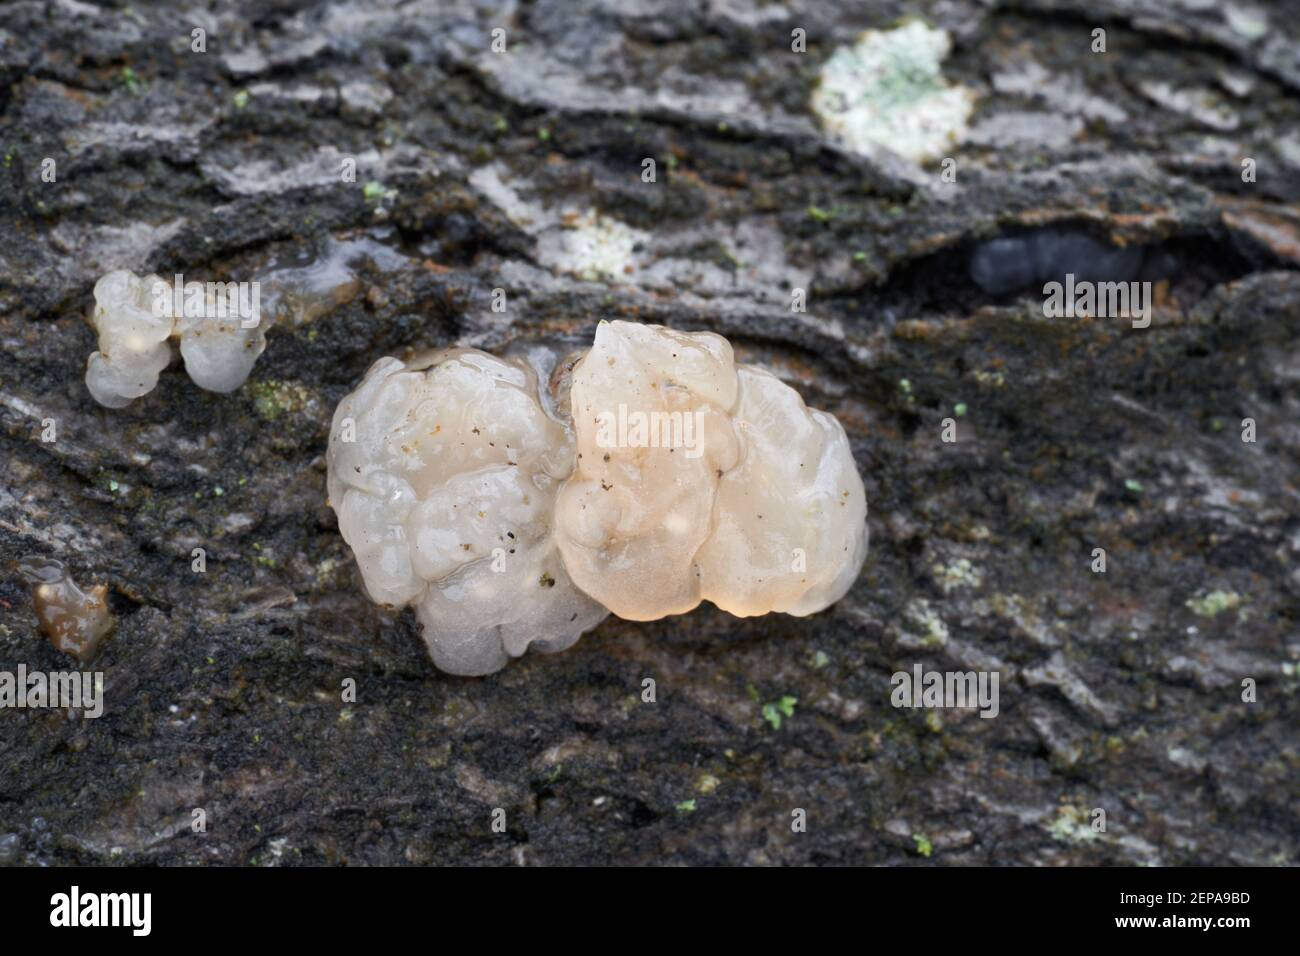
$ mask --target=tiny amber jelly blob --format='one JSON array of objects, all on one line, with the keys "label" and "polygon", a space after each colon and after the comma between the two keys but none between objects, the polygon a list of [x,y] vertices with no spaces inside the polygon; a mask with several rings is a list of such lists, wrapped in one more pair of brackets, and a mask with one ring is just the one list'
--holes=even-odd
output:
[{"label": "tiny amber jelly blob", "polygon": [[96,585],[83,592],[74,582],[61,562],[50,558],[27,556],[18,565],[19,574],[32,586],[34,608],[40,630],[57,650],[71,655],[81,662],[89,661],[95,656],[101,641],[113,627],[114,620],[107,607],[107,585]]}]

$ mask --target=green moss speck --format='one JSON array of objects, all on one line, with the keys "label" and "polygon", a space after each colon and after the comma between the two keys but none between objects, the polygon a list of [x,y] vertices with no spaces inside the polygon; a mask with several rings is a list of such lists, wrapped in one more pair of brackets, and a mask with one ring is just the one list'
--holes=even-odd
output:
[{"label": "green moss speck", "polygon": [[786,695],[776,701],[765,703],[761,709],[762,717],[771,725],[774,730],[779,730],[782,725],[782,718],[793,718],[795,706],[798,701],[796,697]]},{"label": "green moss speck", "polygon": [[119,75],[119,83],[123,87],[133,96],[137,96],[141,94],[145,88],[146,84],[130,66],[123,67]]},{"label": "green moss speck", "polygon": [[253,400],[255,414],[266,421],[273,421],[286,414],[290,414],[304,410],[311,398],[311,391],[298,383],[275,380],[264,380],[251,383],[247,386]]},{"label": "green moss speck", "polygon": [[1212,618],[1225,611],[1235,609],[1240,606],[1243,601],[1242,596],[1235,592],[1230,592],[1217,589],[1186,601],[1185,606],[1192,610],[1197,616]]}]

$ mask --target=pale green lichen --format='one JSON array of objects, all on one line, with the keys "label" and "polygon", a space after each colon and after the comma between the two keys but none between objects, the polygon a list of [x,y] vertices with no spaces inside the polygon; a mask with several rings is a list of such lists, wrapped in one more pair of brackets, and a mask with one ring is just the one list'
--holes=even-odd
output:
[{"label": "pale green lichen", "polygon": [[1201,617],[1212,618],[1225,611],[1235,609],[1240,606],[1243,600],[1242,596],[1235,592],[1227,592],[1217,589],[1187,600],[1184,605]]},{"label": "pale green lichen", "polygon": [[934,564],[931,569],[932,573],[943,590],[946,594],[958,588],[977,588],[983,584],[983,573],[966,558],[961,558],[945,566],[938,563]]},{"label": "pale green lichen", "polygon": [[790,696],[783,696],[779,701],[769,702],[762,706],[762,716],[775,730],[779,730],[782,724],[782,717],[789,718],[793,717],[795,705],[797,704],[797,698]]},{"label": "pale green lichen", "polygon": [[649,241],[649,235],[616,219],[595,212],[574,219],[563,237],[564,260],[561,268],[588,281],[625,278],[634,268],[634,250]]},{"label": "pale green lichen", "polygon": [[1047,828],[1052,837],[1060,842],[1077,844],[1095,841],[1101,834],[1092,827],[1089,812],[1083,808],[1067,805],[1058,808],[1056,817]]},{"label": "pale green lichen", "polygon": [[932,158],[962,137],[975,102],[975,94],[964,86],[948,84],[939,71],[952,46],[948,32],[915,20],[891,31],[865,31],[853,46],[839,48],[824,65],[810,105],[826,129],[856,152],[868,153],[882,145],[914,161]]},{"label": "pale green lichen", "polygon": [[949,629],[937,612],[933,610],[928,601],[922,598],[918,598],[909,603],[905,611],[907,618],[916,625],[925,644],[929,646],[942,646],[946,644],[949,638]]},{"label": "pale green lichen", "polygon": [[976,613],[985,614],[992,613],[998,617],[1015,625],[1018,629],[1037,643],[1045,646],[1053,644],[1058,640],[1055,631],[1060,627],[1048,622],[1034,604],[1016,593],[998,593],[991,595],[989,599],[975,602]]},{"label": "pale green lichen", "polygon": [[1285,679],[1284,686],[1286,690],[1291,691],[1300,685],[1300,669],[1295,662],[1282,662],[1280,666],[1281,671]]},{"label": "pale green lichen", "polygon": [[718,787],[721,782],[718,777],[708,773],[704,773],[695,781],[695,788],[698,793],[706,795],[713,793]]},{"label": "pale green lichen", "polygon": [[312,394],[307,388],[297,383],[274,380],[252,382],[249,388],[253,398],[254,408],[259,417],[267,421],[273,421],[285,414],[289,414],[303,410],[311,402]]},{"label": "pale green lichen", "polygon": [[136,96],[140,95],[144,91],[146,84],[130,66],[123,67],[119,75],[119,82],[131,95]]},{"label": "pale green lichen", "polygon": [[1229,27],[1235,32],[1247,39],[1253,41],[1259,39],[1269,32],[1269,20],[1267,12],[1258,8],[1252,8],[1233,5],[1228,5],[1224,15]]},{"label": "pale green lichen", "polygon": [[375,203],[394,200],[398,194],[397,190],[385,186],[381,181],[369,181],[363,187],[363,197],[368,202]]}]

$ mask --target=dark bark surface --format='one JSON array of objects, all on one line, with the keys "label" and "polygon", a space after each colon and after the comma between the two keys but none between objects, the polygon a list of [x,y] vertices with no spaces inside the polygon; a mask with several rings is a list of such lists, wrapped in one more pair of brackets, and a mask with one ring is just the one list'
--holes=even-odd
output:
[{"label": "dark bark surface", "polygon": [[[1300,862],[1300,706],[1297,701],[1300,528],[1300,34],[1287,6],[1093,0],[770,5],[747,2],[229,2],[208,9],[59,1],[0,6],[0,671],[74,666],[38,633],[28,590],[11,566],[24,553],[60,557],[83,586],[106,581],[118,625],[93,666],[105,672],[105,716],[81,721],[56,710],[0,710],[0,861],[15,863],[607,863],[1292,864]],[[324,455],[332,409],[375,359],[410,346],[500,345],[538,335],[588,336],[601,317],[719,331],[845,423],[867,486],[873,547],[848,598],[817,617],[734,619],[710,607],[651,624],[609,620],[560,656],[528,656],[487,679],[448,678],[429,663],[411,615],[371,605],[324,497]],[[95,335],[85,321],[95,278],[114,267],[197,278],[310,278],[303,322],[279,324],[246,386],[228,396],[199,391],[175,361],[154,392],[118,412],[97,406],[81,381]],[[951,184],[933,162],[853,153],[823,133],[807,104],[833,50],[915,15],[954,38],[942,75],[979,95]],[[991,296],[968,279],[968,255],[984,238],[1051,226],[1145,249],[1165,270],[1151,328],[1116,319],[1045,318],[1039,292]],[[891,674],[924,668],[1000,673],[999,716],[891,707]],[[631,266],[616,276],[572,274],[563,244],[593,212],[636,230]],[[327,270],[340,248],[357,251],[347,272]],[[765,704],[797,699],[777,727]],[[495,26],[506,28],[510,53],[490,52]],[[790,52],[792,29],[807,30],[808,53]],[[207,573],[190,571],[193,548],[207,549]],[[791,311],[791,289],[807,289],[807,312]],[[1107,53],[1090,52],[1094,28],[1107,30]],[[190,50],[193,28],[207,29],[207,52]],[[507,290],[508,311],[491,311],[492,289]],[[641,702],[643,679],[656,680],[657,703]],[[41,442],[42,420],[57,422],[57,442]]]}]

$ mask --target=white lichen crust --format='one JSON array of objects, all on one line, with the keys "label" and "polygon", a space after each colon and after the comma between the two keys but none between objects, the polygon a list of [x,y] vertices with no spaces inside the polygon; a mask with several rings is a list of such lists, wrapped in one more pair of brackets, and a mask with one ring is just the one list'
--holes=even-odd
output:
[{"label": "white lichen crust", "polygon": [[[620,617],[643,621],[683,613],[706,599],[738,617],[780,611],[796,615],[812,614],[839,600],[855,580],[867,553],[865,493],[843,429],[831,415],[808,409],[795,391],[762,369],[734,364],[731,346],[722,337],[617,321],[600,323],[592,350],[572,369],[571,404],[579,458],[556,501],[556,537],[565,565],[577,585]],[[673,447],[665,438],[686,419],[678,434],[688,440]],[[611,435],[610,419],[632,424]]]},{"label": "white lichen crust", "polygon": [[119,269],[100,278],[94,288],[95,305],[91,321],[98,334],[98,348],[88,359],[85,383],[95,400],[109,408],[120,408],[153,389],[172,356],[169,340],[177,337],[187,373],[195,383],[206,390],[224,393],[240,388],[266,346],[265,325],[260,316],[249,319],[225,311],[226,299],[212,288],[226,289],[227,283],[199,286],[197,305],[192,297],[177,314],[172,301],[172,286],[156,274],[141,278],[129,271]]},{"label": "white lichen crust", "polygon": [[881,145],[917,162],[938,156],[964,136],[975,102],[975,93],[963,86],[949,84],[941,74],[941,65],[952,47],[948,32],[914,20],[893,30],[868,30],[851,46],[837,48],[824,65],[810,105],[826,129],[852,150],[870,155],[873,149]]},{"label": "white lichen crust", "polygon": [[531,646],[546,653],[565,649],[607,615],[606,610],[574,587],[556,552],[552,535],[554,495],[574,464],[573,440],[566,425],[543,408],[536,372],[520,359],[501,359],[470,348],[429,353],[407,362],[385,357],[373,365],[358,388],[341,402],[334,416],[327,459],[329,499],[338,516],[340,530],[355,554],[367,590],[375,602],[399,607],[413,603],[433,662],[442,670],[463,675],[490,674]]}]

